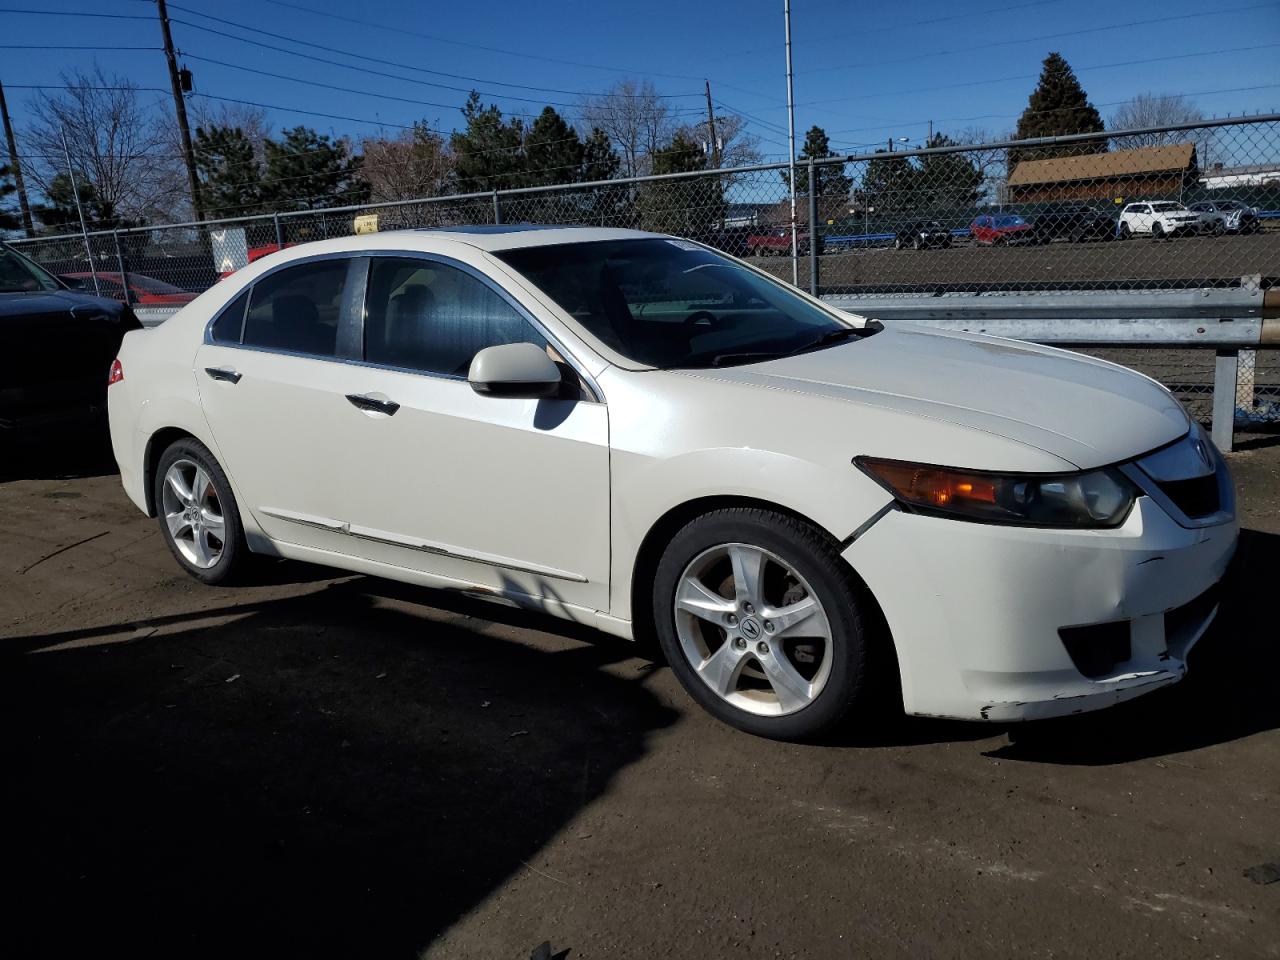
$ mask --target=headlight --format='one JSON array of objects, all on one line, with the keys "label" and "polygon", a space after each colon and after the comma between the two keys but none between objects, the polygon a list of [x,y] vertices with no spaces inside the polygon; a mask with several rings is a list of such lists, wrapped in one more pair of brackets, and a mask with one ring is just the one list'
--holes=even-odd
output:
[{"label": "headlight", "polygon": [[1111,469],[1069,474],[1000,474],[857,456],[854,463],[893,494],[901,504],[913,509],[967,520],[1020,525],[1077,528],[1102,528],[1118,526],[1126,519],[1138,491],[1120,472]]}]

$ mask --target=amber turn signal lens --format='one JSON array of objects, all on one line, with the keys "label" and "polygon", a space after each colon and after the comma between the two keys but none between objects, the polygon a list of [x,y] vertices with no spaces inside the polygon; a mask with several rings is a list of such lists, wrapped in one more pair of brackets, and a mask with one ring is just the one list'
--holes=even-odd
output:
[{"label": "amber turn signal lens", "polygon": [[905,500],[927,506],[944,507],[952,505],[959,506],[966,502],[992,504],[996,503],[996,486],[991,480],[980,476],[910,464],[867,460],[864,466]]}]

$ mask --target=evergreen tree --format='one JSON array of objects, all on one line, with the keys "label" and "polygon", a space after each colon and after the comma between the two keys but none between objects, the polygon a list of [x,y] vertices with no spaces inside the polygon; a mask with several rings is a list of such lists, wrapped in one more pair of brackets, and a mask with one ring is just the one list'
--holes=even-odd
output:
[{"label": "evergreen tree", "polygon": [[[631,227],[635,225],[635,213],[631,199],[632,193],[629,187],[621,184],[590,188],[583,201],[585,219],[594,224],[605,226]],[[611,180],[618,176],[622,162],[607,134],[598,127],[594,127],[583,143],[582,181],[586,183]]]},{"label": "evergreen tree", "polygon": [[466,123],[465,130],[452,132],[451,147],[455,155],[454,171],[459,191],[464,193],[490,191],[524,186],[526,173],[522,151],[524,129],[519,117],[506,122],[496,105],[483,106],[479,94],[473,90],[462,110]]},{"label": "evergreen tree", "polygon": [[[702,177],[645,183],[640,185],[638,200],[639,213],[644,229],[680,235],[697,235],[724,217],[725,204],[722,186],[717,176]],[[701,148],[684,130],[676,132],[669,143],[655,152],[652,157],[652,173],[656,175],[706,170],[707,160]]]},{"label": "evergreen tree", "polygon": [[[76,193],[70,178],[66,173],[58,173],[51,179],[45,192],[46,203],[32,204],[32,215],[50,233],[76,232],[80,231],[80,221],[75,199]],[[115,205],[102,199],[95,187],[81,171],[77,170],[75,183],[89,230],[114,229],[138,225],[140,221],[118,217]]]},{"label": "evergreen tree", "polygon": [[547,105],[530,126],[523,143],[525,186],[538,186],[579,181],[583,177],[584,147],[575,130],[569,126],[553,107]]},{"label": "evergreen tree", "polygon": [[262,212],[263,188],[260,168],[252,143],[239,127],[197,127],[193,148],[198,178],[198,188],[203,208],[209,218],[223,218]]},{"label": "evergreen tree", "polygon": [[265,145],[266,164],[262,192],[265,201],[278,211],[318,209],[362,203],[368,200],[369,186],[360,176],[360,158],[352,156],[345,141],[334,141],[310,128],[300,126],[284,130],[282,141],[266,140]]},{"label": "evergreen tree", "polygon": [[[944,211],[968,211],[976,205],[983,192],[983,175],[967,153],[948,153],[944,154],[927,154],[919,158],[919,166],[915,175],[914,199],[920,208],[934,214]],[[938,148],[956,145],[956,141],[941,133],[936,133],[927,143],[927,148]]]},{"label": "evergreen tree", "polygon": [[[830,149],[829,137],[823,128],[815,125],[809,129],[798,157],[796,170],[797,194],[807,196],[809,191],[807,160],[811,158],[817,160],[839,156]],[[817,193],[819,197],[836,198],[842,201],[847,200],[852,187],[852,179],[845,174],[845,164],[833,164],[816,167]],[[782,175],[784,182],[789,182],[789,173],[783,170]]]},{"label": "evergreen tree", "polygon": [[583,143],[583,160],[582,181],[587,182],[612,179],[617,176],[621,165],[621,159],[614,149],[609,136],[598,127],[593,127],[590,134]]},{"label": "evergreen tree", "polygon": [[10,198],[16,191],[16,185],[13,178],[12,169],[9,165],[0,165],[0,230],[18,230],[22,223],[16,211],[10,209]]},{"label": "evergreen tree", "polygon": [[879,214],[890,214],[913,210],[917,203],[916,191],[919,184],[918,172],[907,157],[898,157],[880,149],[875,157],[868,162],[859,194],[859,198],[865,208]]},{"label": "evergreen tree", "polygon": [[[1019,119],[1015,134],[1017,139],[1099,132],[1105,130],[1102,117],[1092,103],[1066,60],[1058,52],[1051,52],[1044,60],[1038,83],[1030,95],[1028,105]],[[1103,152],[1107,147],[1106,137],[1069,144],[1009,150],[1010,170],[1017,161]]]}]

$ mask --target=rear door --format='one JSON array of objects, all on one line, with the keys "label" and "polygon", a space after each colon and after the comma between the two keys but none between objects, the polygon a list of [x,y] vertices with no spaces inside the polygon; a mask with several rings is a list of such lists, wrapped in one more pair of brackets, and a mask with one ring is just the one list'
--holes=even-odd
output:
[{"label": "rear door", "polygon": [[197,354],[195,373],[205,414],[243,509],[250,511],[272,539],[343,552],[348,540],[340,534],[343,508],[338,471],[348,453],[332,425],[350,412],[346,384],[355,369],[348,361],[359,359],[357,313],[362,296],[367,258],[330,256],[290,264],[261,277],[213,321]]}]

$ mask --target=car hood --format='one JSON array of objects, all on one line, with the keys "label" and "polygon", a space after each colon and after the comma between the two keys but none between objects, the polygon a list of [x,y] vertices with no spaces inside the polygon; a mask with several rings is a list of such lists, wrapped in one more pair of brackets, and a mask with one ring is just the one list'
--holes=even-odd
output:
[{"label": "car hood", "polygon": [[79,316],[101,315],[108,318],[117,319],[124,315],[123,305],[119,301],[63,290],[39,291],[11,293],[0,293],[0,317],[33,317],[74,313]]},{"label": "car hood", "polygon": [[[1158,383],[1124,367],[1061,350],[992,337],[935,330],[904,323],[895,324],[865,339],[773,361],[702,372],[723,380],[821,396],[839,401],[890,409],[989,433],[1036,448],[1083,469],[1119,462],[1177,439],[1186,433],[1190,421],[1180,404]],[[931,462],[928,449],[914,455],[923,462]]]}]

